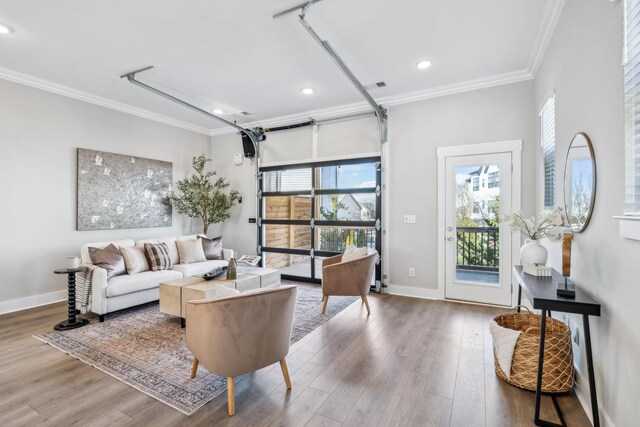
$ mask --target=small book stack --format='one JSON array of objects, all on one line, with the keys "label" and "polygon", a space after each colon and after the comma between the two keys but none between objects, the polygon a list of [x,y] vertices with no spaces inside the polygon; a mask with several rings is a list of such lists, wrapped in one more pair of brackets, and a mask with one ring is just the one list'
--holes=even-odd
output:
[{"label": "small book stack", "polygon": [[523,265],[523,272],[533,276],[542,277],[552,277],[552,268],[542,265]]}]

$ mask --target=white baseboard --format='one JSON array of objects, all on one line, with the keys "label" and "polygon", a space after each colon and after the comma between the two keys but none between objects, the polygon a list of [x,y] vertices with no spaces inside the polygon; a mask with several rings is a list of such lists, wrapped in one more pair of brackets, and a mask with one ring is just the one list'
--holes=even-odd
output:
[{"label": "white baseboard", "polygon": [[405,296],[426,299],[431,299],[435,300],[439,299],[439,289],[434,289],[420,288],[389,284],[386,289],[386,293],[394,295]]},{"label": "white baseboard", "polygon": [[[590,397],[590,393],[587,379],[575,367],[576,377],[576,384],[574,387],[574,391],[581,405],[587,416],[593,425]],[[603,407],[599,403],[598,408],[603,427],[615,427],[613,422]]]},{"label": "white baseboard", "polygon": [[10,300],[6,301],[0,301],[0,314],[4,314],[53,303],[67,300],[67,290],[63,290],[55,292]]}]

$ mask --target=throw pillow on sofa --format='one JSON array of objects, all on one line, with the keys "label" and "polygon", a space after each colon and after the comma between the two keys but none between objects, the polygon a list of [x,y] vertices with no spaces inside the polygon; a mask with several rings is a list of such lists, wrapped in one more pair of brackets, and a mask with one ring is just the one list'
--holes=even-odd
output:
[{"label": "throw pillow on sofa", "polygon": [[144,248],[140,247],[122,247],[121,252],[123,256],[128,274],[131,275],[145,271],[149,271],[150,267],[146,256]]},{"label": "throw pillow on sofa", "polygon": [[147,259],[151,270],[154,271],[169,270],[173,267],[168,248],[166,243],[156,244],[149,243],[145,243],[144,247]]},{"label": "throw pillow on sofa", "polygon": [[198,239],[194,240],[190,240],[176,241],[181,265],[182,264],[186,264],[207,261],[203,248],[202,242]]},{"label": "throw pillow on sofa", "polygon": [[126,268],[123,256],[119,249],[114,244],[110,244],[104,248],[89,247],[88,250],[93,265],[103,268],[107,271],[107,279],[116,276],[126,274]]},{"label": "throw pillow on sofa", "polygon": [[205,237],[198,236],[198,239],[201,239],[201,241],[204,253],[207,260],[223,260],[222,242],[223,238],[222,236],[217,237],[213,239],[209,239]]}]

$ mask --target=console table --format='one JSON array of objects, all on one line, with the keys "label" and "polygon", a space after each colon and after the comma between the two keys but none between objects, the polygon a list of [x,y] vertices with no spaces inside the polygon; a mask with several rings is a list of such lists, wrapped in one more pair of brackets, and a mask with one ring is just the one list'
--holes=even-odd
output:
[{"label": "console table", "polygon": [[68,274],[68,316],[67,320],[61,322],[54,326],[55,330],[61,331],[78,328],[89,323],[88,319],[76,319],[76,290],[75,277],[76,273],[87,270],[83,267],[72,269],[63,268],[65,269],[58,269],[53,272],[56,274]]},{"label": "console table", "polygon": [[547,313],[555,311],[578,314],[582,314],[590,394],[594,427],[600,427],[592,354],[589,320],[589,316],[600,316],[601,305],[587,294],[576,287],[575,298],[567,298],[556,295],[556,283],[564,281],[564,277],[554,269],[551,277],[537,277],[524,273],[522,266],[513,266],[514,274],[519,284],[518,295],[518,305],[521,304],[523,290],[535,309],[541,309],[541,329],[535,410],[534,423],[539,426],[567,426],[559,405],[552,394],[553,402],[562,424],[554,423],[540,419],[540,411],[543,363]]}]

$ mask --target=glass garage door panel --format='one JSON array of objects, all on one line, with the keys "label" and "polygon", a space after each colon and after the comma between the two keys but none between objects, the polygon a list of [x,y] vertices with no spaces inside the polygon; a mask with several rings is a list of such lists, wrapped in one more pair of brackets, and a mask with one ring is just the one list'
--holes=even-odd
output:
[{"label": "glass garage door panel", "polygon": [[275,171],[263,172],[263,191],[268,192],[280,192],[299,191],[301,192],[310,191],[312,187],[312,168],[301,168],[299,169],[286,169]]},{"label": "glass garage door panel", "polygon": [[311,250],[311,240],[312,230],[310,226],[294,225],[266,224],[264,227],[264,240],[266,248],[282,248],[304,250]]},{"label": "glass garage door panel", "polygon": [[375,188],[377,184],[376,181],[377,169],[376,162],[326,166],[316,168],[316,189],[330,189],[371,188]]},{"label": "glass garage door panel", "polygon": [[376,221],[376,193],[364,193],[362,194],[333,194],[317,196],[315,200],[316,212],[316,218],[320,220],[351,221]]},{"label": "glass garage door panel", "polygon": [[367,247],[370,249],[376,249],[376,229],[372,227],[346,227],[324,226],[316,227],[315,246],[315,250],[324,252],[343,253],[351,243],[358,247]]},{"label": "glass garage door panel", "polygon": [[299,195],[301,196],[271,196],[263,198],[263,219],[289,220],[305,220],[310,221],[312,217],[312,201],[311,196]]}]

